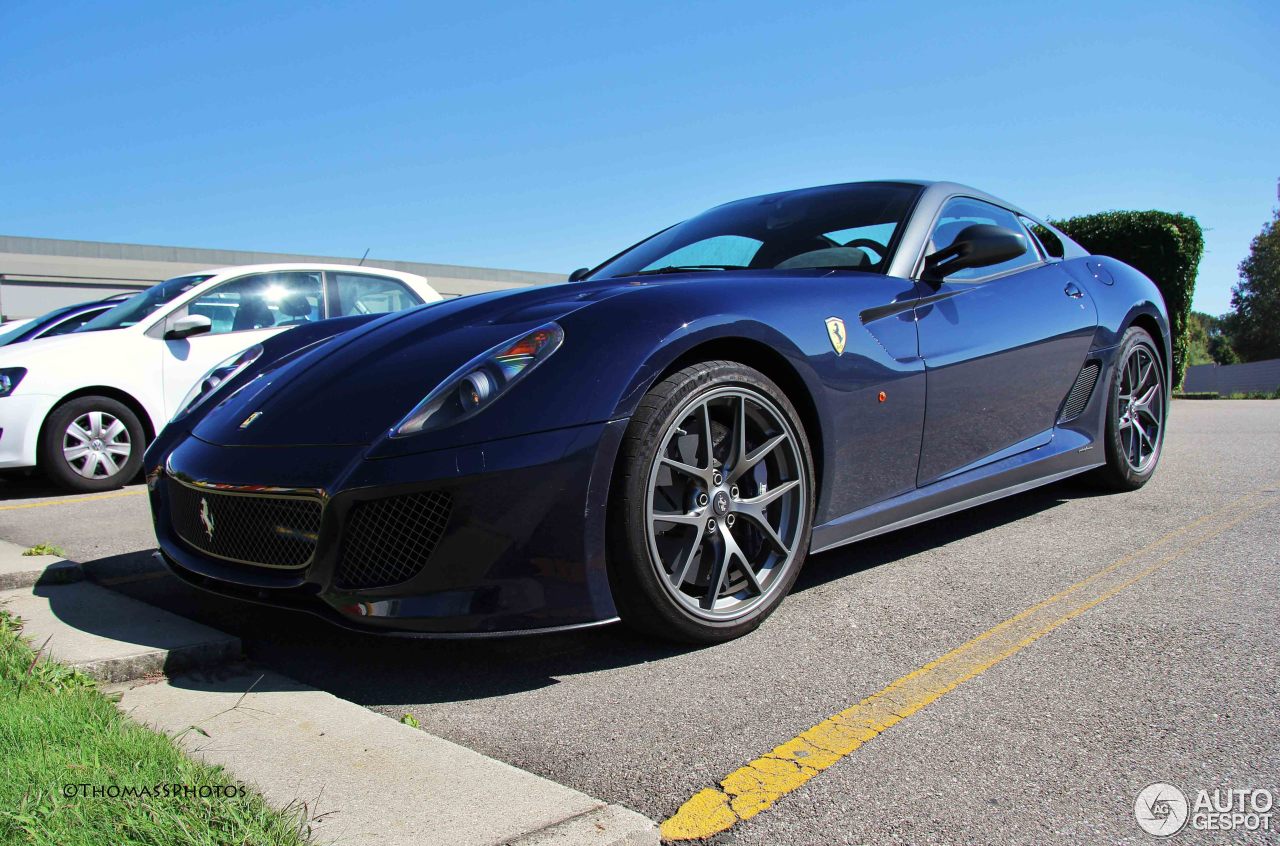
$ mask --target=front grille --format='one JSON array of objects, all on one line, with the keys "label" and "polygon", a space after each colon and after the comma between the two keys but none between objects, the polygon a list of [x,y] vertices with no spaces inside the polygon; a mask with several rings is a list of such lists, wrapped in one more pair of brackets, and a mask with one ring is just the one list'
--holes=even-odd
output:
[{"label": "front grille", "polygon": [[398,496],[360,502],[352,510],[344,536],[342,555],[335,580],[338,587],[349,589],[364,589],[389,586],[405,581],[421,572],[444,532],[452,510],[452,497],[447,493],[435,491]]},{"label": "front grille", "polygon": [[1100,366],[1098,362],[1092,360],[1083,367],[1065,401],[1058,422],[1066,422],[1074,419],[1082,413],[1088,402],[1100,371]]},{"label": "front grille", "polygon": [[193,488],[169,478],[168,485],[170,521],[175,533],[197,551],[230,561],[274,568],[298,568],[306,565],[314,553],[321,520],[322,502],[310,497],[220,492]]}]

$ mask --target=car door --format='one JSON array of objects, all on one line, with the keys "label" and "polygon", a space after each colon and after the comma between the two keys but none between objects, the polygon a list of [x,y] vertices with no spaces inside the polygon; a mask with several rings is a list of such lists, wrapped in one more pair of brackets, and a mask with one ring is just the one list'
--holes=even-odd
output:
[{"label": "car door", "polygon": [[948,247],[963,228],[974,223],[992,224],[1020,234],[1027,245],[1022,255],[998,265],[957,271],[938,284],[915,307],[920,346],[926,374],[926,416],[917,481],[922,486],[962,470],[1048,443],[1058,411],[1082,366],[1096,329],[1096,310],[1088,295],[1051,258],[1044,255],[1013,212],[976,199],[955,196],[946,202],[935,224],[927,253]]},{"label": "car door", "polygon": [[211,331],[181,339],[161,339],[163,394],[166,420],[171,417],[196,381],[218,363],[276,333],[296,325],[325,318],[325,305],[320,271],[287,271],[251,274],[230,280],[197,295],[169,314],[163,324],[166,328],[187,315],[203,315],[211,320]]}]

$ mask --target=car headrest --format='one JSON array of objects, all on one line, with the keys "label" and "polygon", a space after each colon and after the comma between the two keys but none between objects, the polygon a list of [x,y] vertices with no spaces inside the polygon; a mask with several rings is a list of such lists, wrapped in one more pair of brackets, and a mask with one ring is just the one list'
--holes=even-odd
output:
[{"label": "car headrest", "polygon": [[312,311],[312,305],[306,295],[300,292],[291,292],[282,298],[279,303],[279,310],[288,317],[292,318],[309,317]]}]

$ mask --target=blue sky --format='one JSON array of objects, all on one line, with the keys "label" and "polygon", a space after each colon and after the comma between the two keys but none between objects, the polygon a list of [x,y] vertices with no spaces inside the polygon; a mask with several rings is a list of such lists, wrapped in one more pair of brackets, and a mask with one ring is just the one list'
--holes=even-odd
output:
[{"label": "blue sky", "polygon": [[915,176],[966,181],[1051,217],[1116,208],[1157,208],[1194,214],[1208,231],[1195,306],[1217,314],[1227,309],[1236,266],[1275,205],[1280,165],[1280,5],[1272,1],[1204,3],[661,3],[55,3],[5,0],[0,9],[0,234],[350,255],[559,271],[593,263],[655,230],[718,202],[778,189],[869,178]]}]

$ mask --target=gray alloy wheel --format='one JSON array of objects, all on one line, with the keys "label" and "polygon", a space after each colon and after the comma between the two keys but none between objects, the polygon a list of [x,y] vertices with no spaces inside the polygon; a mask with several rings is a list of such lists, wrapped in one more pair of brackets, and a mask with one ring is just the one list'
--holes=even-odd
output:
[{"label": "gray alloy wheel", "polygon": [[1132,326],[1125,332],[1116,354],[1116,363],[1107,380],[1105,429],[1103,433],[1105,463],[1090,475],[1102,488],[1119,491],[1131,491],[1142,487],[1153,476],[1160,457],[1168,408],[1167,373],[1152,336],[1139,326]]},{"label": "gray alloy wheel", "polygon": [[96,480],[108,479],[118,474],[128,462],[133,450],[133,446],[128,429],[124,422],[107,412],[97,410],[84,413],[71,422],[64,432],[62,450],[64,459],[73,472],[87,479]]},{"label": "gray alloy wheel", "polygon": [[793,428],[768,398],[748,387],[727,387],[692,397],[676,415],[660,444],[650,469],[646,512],[651,558],[663,587],[691,616],[711,620],[731,620],[743,616],[772,595],[797,559],[806,509],[807,485],[803,484],[801,460]]},{"label": "gray alloy wheel", "polygon": [[1160,365],[1150,349],[1145,344],[1136,344],[1130,350],[1121,368],[1117,415],[1117,426],[1125,459],[1134,473],[1146,473],[1158,459],[1165,414],[1165,395]]}]

